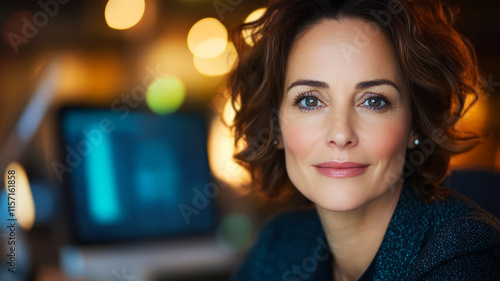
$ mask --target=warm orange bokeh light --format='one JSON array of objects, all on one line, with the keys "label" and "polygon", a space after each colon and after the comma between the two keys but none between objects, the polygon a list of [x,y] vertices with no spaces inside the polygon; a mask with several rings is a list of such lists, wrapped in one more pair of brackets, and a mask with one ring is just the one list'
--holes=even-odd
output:
[{"label": "warm orange bokeh light", "polygon": [[233,155],[235,151],[234,146],[234,139],[229,128],[224,123],[231,125],[233,118],[234,120],[235,113],[229,101],[224,105],[222,120],[218,116],[212,123],[208,143],[208,151],[210,168],[215,177],[232,187],[240,193],[246,192],[241,187],[250,184],[250,176],[246,170],[236,163],[233,159]]},{"label": "warm orange bokeh light", "polygon": [[[248,15],[244,21],[244,23],[247,23],[255,21],[259,19],[263,16],[266,11],[266,8],[259,8]],[[243,37],[245,41],[248,45],[253,46],[253,42],[251,36],[254,31],[255,30],[244,30],[242,34]]]},{"label": "warm orange bokeh light", "polygon": [[[484,134],[486,127],[488,119],[488,107],[487,100],[483,99],[479,99],[456,124],[456,128],[458,131],[471,132],[478,134]],[[462,154],[452,158],[450,162],[451,169],[469,168],[472,166],[480,166],[479,164],[483,162],[482,156],[481,147],[477,148],[464,154]],[[472,97],[469,96],[465,104],[468,105],[472,102]]]}]

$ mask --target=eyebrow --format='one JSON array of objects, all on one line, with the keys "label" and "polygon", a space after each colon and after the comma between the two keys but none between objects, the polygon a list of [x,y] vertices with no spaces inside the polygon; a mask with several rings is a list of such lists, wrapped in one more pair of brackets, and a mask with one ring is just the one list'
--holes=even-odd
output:
[{"label": "eyebrow", "polygon": [[398,86],[393,82],[389,80],[385,79],[376,79],[374,80],[364,81],[357,83],[355,88],[360,90],[376,86],[383,85],[389,85],[393,87],[399,92],[400,92],[400,90]]},{"label": "eyebrow", "polygon": [[[359,90],[368,88],[381,85],[389,85],[393,87],[397,90],[400,91],[399,87],[393,82],[387,79],[376,79],[372,80],[359,82],[356,84],[355,88]],[[308,86],[318,88],[328,89],[329,88],[328,84],[322,81],[312,80],[297,80],[289,85],[287,89],[287,92],[292,88],[296,86]]]},{"label": "eyebrow", "polygon": [[308,86],[318,88],[328,89],[329,87],[327,83],[325,82],[314,80],[297,80],[289,85],[287,89],[287,92],[292,88],[296,86]]}]

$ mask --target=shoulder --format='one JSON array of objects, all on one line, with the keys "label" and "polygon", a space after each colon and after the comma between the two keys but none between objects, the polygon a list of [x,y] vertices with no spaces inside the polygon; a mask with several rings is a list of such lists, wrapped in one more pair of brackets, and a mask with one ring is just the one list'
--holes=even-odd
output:
[{"label": "shoulder", "polygon": [[269,236],[269,238],[285,238],[290,239],[296,236],[302,236],[304,233],[300,230],[316,228],[319,226],[320,222],[315,209],[306,209],[302,210],[297,210],[281,213],[275,216],[268,221],[264,226],[262,231],[261,236]]},{"label": "shoulder", "polygon": [[482,233],[480,237],[485,238],[484,235],[488,235],[491,239],[485,241],[495,241],[499,238],[500,232],[500,220],[496,217],[479,206],[474,202],[460,193],[452,190],[449,197],[445,200],[441,200],[434,203],[430,203],[431,219],[433,228],[430,229],[431,233],[435,233],[433,239],[444,239],[449,240],[453,238],[459,239],[459,237],[466,237],[471,240],[471,236]]},{"label": "shoulder", "polygon": [[311,239],[311,236],[321,230],[321,225],[315,209],[309,209],[307,210],[291,211],[279,214],[270,219],[263,227],[252,249],[259,252],[278,256],[282,254],[286,254],[289,250],[293,251],[297,250],[297,245],[293,243]]},{"label": "shoulder", "polygon": [[418,256],[414,261],[411,276],[419,276],[423,279],[437,280],[444,278],[462,280],[469,278],[488,280],[500,280],[500,221],[495,217],[464,196],[456,192],[452,191],[449,199],[433,203],[428,205],[430,225]]},{"label": "shoulder", "polygon": [[252,248],[245,258],[244,262],[233,277],[233,280],[273,280],[277,279],[281,280],[291,269],[293,265],[300,264],[304,259],[310,255],[311,249],[322,247],[321,241],[323,234],[320,221],[315,210],[311,209],[283,213],[276,216],[266,223]]},{"label": "shoulder", "polygon": [[458,192],[451,191],[449,198],[428,203],[424,203],[408,189],[404,189],[390,223],[376,259],[376,272],[377,280],[500,280],[500,223],[498,219]]}]

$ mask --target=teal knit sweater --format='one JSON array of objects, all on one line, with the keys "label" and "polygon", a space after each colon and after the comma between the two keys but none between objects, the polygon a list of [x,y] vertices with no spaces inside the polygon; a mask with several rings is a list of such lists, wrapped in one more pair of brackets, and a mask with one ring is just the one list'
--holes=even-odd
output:
[{"label": "teal knit sweater", "polygon": [[[452,191],[448,199],[425,204],[410,191],[406,183],[381,245],[370,267],[370,273],[365,273],[362,279],[388,280],[500,280],[500,221],[495,217],[456,191]],[[314,280],[331,280],[331,256],[321,224],[315,209],[284,213],[277,216],[266,225],[242,265],[233,277],[233,281]]]}]

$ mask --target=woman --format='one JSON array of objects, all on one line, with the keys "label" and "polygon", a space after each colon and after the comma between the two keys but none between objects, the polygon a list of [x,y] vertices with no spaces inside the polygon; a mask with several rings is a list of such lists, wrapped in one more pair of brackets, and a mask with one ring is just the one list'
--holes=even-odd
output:
[{"label": "woman", "polygon": [[[472,46],[452,28],[453,11],[430,1],[371,0],[338,1],[317,0],[282,0],[271,3],[261,20],[241,26],[235,36],[240,59],[229,80],[232,101],[237,112],[234,122],[236,142],[245,146],[234,157],[251,172],[254,189],[267,198],[290,198],[297,191],[316,207],[311,210],[302,210],[280,215],[267,224],[233,280],[500,280],[500,223],[498,219],[457,193],[438,186],[448,172],[450,157],[471,149],[478,141],[479,137],[455,131],[454,125],[467,109],[465,102],[468,95],[476,101],[483,88]],[[243,45],[241,33],[252,29],[252,46]]]}]

